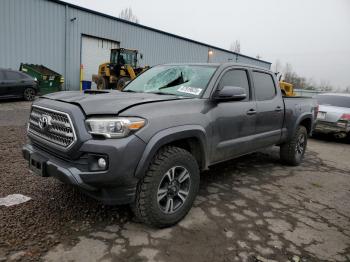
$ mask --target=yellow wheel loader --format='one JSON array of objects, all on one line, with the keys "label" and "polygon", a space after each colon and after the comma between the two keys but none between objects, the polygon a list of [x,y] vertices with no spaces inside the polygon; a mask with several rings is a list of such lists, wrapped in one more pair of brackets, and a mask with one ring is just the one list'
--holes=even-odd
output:
[{"label": "yellow wheel loader", "polygon": [[127,49],[123,48],[119,48],[115,49],[111,49],[110,61],[106,63],[100,65],[98,71],[98,75],[92,75],[92,81],[96,83],[98,90],[107,89],[113,89],[122,90],[127,82],[134,79],[135,77],[149,68],[148,66],[142,67],[138,66],[138,58],[142,59],[142,54],[138,54],[138,50]]},{"label": "yellow wheel loader", "polygon": [[282,81],[280,81],[279,83],[280,89],[281,87],[282,93],[286,96],[295,96],[295,94],[293,84]]},{"label": "yellow wheel loader", "polygon": [[294,93],[294,88],[293,84],[286,82],[282,80],[282,73],[281,75],[278,71],[277,73],[275,73],[278,78],[279,82],[279,86],[281,90],[283,95],[286,96],[296,96],[295,91]]}]

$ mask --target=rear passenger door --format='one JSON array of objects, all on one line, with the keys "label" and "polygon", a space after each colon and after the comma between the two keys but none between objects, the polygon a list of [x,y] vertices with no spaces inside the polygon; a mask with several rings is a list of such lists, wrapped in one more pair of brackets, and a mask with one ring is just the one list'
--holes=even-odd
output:
[{"label": "rear passenger door", "polygon": [[246,69],[236,68],[230,68],[223,73],[215,90],[221,89],[225,86],[233,86],[245,88],[246,92],[247,98],[241,101],[227,101],[215,102],[215,105],[212,111],[212,119],[216,119],[213,125],[213,147],[211,161],[213,163],[227,160],[246,153],[250,152],[253,146],[252,138],[255,133],[256,111],[256,104],[254,100],[250,85],[250,80],[248,72]]},{"label": "rear passenger door", "polygon": [[252,75],[254,86],[255,95],[257,104],[257,114],[256,131],[257,137],[255,147],[256,145],[256,149],[261,148],[267,146],[273,145],[279,142],[281,135],[284,117],[284,105],[282,97],[280,93],[277,89],[277,84],[275,78],[269,72],[261,71],[252,71]]}]

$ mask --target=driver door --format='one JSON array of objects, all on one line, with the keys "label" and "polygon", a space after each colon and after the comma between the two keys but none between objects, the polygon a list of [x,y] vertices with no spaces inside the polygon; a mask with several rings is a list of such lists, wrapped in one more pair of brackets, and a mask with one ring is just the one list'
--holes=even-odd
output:
[{"label": "driver door", "polygon": [[246,91],[247,98],[241,101],[229,101],[215,102],[217,103],[212,112],[213,114],[212,119],[216,119],[213,125],[213,131],[214,135],[213,140],[213,147],[211,159],[212,163],[228,160],[240,155],[251,152],[254,147],[254,137],[256,130],[256,114],[257,108],[255,100],[253,98],[253,92],[251,92],[250,80],[249,75],[247,70],[238,68],[234,68],[224,72],[216,89],[220,89],[226,86],[235,86],[244,88]]}]

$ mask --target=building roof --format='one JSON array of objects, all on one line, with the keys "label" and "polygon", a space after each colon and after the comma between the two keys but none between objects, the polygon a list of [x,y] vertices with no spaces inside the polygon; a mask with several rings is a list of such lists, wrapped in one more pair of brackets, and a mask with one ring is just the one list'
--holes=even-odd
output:
[{"label": "building roof", "polygon": [[191,39],[174,34],[147,26],[132,22],[113,16],[109,15],[96,11],[76,5],[62,1],[58,0],[46,0],[48,1],[63,5],[80,10],[94,14],[101,16],[121,22],[149,30],[163,34],[177,38],[197,44],[205,46],[222,51],[248,58],[256,61],[260,61],[266,63],[271,64],[271,62],[266,61],[245,55],[215,46],[201,42]]}]

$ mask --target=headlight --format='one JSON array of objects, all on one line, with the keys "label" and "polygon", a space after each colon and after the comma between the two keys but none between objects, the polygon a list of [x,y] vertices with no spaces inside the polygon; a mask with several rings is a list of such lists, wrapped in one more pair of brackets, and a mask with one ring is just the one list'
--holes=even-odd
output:
[{"label": "headlight", "polygon": [[128,118],[91,118],[86,120],[87,127],[90,134],[103,136],[107,138],[118,138],[125,137],[131,132],[136,131],[142,128],[145,124],[145,120],[140,118],[135,118],[132,117]]}]

